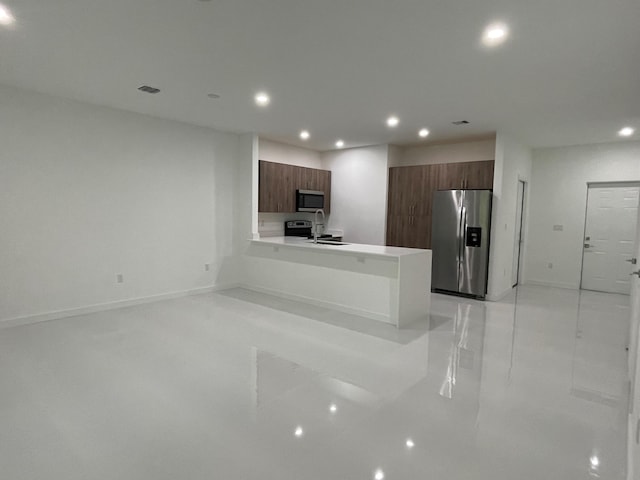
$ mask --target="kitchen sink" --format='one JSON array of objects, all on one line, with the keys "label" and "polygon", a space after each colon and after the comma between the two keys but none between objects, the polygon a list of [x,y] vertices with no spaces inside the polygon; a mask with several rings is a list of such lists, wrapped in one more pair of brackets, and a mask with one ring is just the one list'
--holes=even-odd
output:
[{"label": "kitchen sink", "polygon": [[349,243],[342,242],[338,241],[334,241],[325,239],[318,239],[317,243],[312,240],[307,243],[315,243],[325,245],[334,245],[338,246],[343,245],[349,245]]}]

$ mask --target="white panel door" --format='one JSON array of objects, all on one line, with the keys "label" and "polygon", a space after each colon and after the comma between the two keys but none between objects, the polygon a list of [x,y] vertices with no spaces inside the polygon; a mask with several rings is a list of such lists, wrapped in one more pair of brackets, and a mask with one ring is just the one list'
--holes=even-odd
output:
[{"label": "white panel door", "polygon": [[630,293],[630,275],[633,266],[627,261],[633,257],[638,211],[638,201],[640,194],[640,186],[590,186],[588,193],[586,223],[584,245],[582,279],[581,288],[589,290],[626,294]]}]

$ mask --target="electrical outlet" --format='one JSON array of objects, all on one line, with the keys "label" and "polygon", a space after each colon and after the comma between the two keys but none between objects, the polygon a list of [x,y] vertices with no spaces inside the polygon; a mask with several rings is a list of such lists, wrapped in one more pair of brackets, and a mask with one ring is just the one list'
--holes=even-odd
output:
[{"label": "electrical outlet", "polygon": [[548,269],[552,269],[553,267],[553,263],[549,262],[547,265]]},{"label": "electrical outlet", "polygon": [[116,277],[117,283],[123,283],[124,281],[123,274],[117,274]]},{"label": "electrical outlet", "polygon": [[553,231],[563,231],[563,225],[557,224],[555,225],[553,225]]},{"label": "electrical outlet", "polygon": [[204,270],[206,271],[210,271],[210,265],[211,264],[207,263],[205,264],[204,265]]}]

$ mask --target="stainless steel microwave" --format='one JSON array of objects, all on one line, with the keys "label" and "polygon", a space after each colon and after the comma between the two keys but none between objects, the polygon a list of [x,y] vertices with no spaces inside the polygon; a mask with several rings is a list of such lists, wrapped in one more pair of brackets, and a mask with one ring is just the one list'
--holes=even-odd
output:
[{"label": "stainless steel microwave", "polygon": [[296,211],[301,212],[314,212],[319,209],[324,209],[324,192],[320,191],[304,190],[296,190]]}]

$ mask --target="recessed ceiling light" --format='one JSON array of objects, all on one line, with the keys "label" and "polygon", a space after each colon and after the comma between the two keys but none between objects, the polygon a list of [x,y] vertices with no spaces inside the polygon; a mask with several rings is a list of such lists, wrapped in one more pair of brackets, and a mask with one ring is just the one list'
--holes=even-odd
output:
[{"label": "recessed ceiling light", "polygon": [[394,116],[390,116],[387,120],[386,122],[389,127],[393,128],[399,125],[399,121],[398,117]]},{"label": "recessed ceiling light", "polygon": [[213,99],[219,99],[220,97],[220,95],[214,93],[211,93],[207,94],[207,97]]},{"label": "recessed ceiling light", "polygon": [[508,36],[509,32],[508,28],[505,24],[501,23],[494,23],[486,27],[483,36],[483,43],[488,46],[495,46],[505,41]]},{"label": "recessed ceiling light", "polygon": [[310,138],[310,134],[309,131],[305,130],[302,130],[299,135],[302,140],[307,140]]},{"label": "recessed ceiling light", "polygon": [[12,14],[8,7],[4,6],[5,5],[0,4],[0,24],[6,26],[12,25],[15,21],[15,17]]},{"label": "recessed ceiling light", "polygon": [[406,440],[406,447],[410,449],[414,447],[415,445],[414,441],[410,438]]},{"label": "recessed ceiling light", "polygon": [[418,132],[418,135],[422,138],[426,138],[430,133],[428,129],[424,128]]},{"label": "recessed ceiling light", "polygon": [[268,94],[264,92],[258,92],[255,96],[255,101],[258,106],[268,106],[271,100]]},{"label": "recessed ceiling light", "polygon": [[377,469],[374,473],[374,479],[377,480],[383,480],[385,477],[383,470],[379,469]]},{"label": "recessed ceiling light", "polygon": [[304,433],[303,428],[300,426],[296,427],[294,434],[296,437],[302,437]]},{"label": "recessed ceiling light", "polygon": [[331,404],[329,408],[329,409],[331,413],[336,413],[337,411],[337,405],[335,404]]},{"label": "recessed ceiling light", "polygon": [[341,148],[344,147],[345,144],[343,140],[338,140],[335,144],[335,145],[337,148]]},{"label": "recessed ceiling light", "polygon": [[623,127],[618,133],[619,136],[627,137],[633,135],[635,132],[634,128],[630,127]]}]

